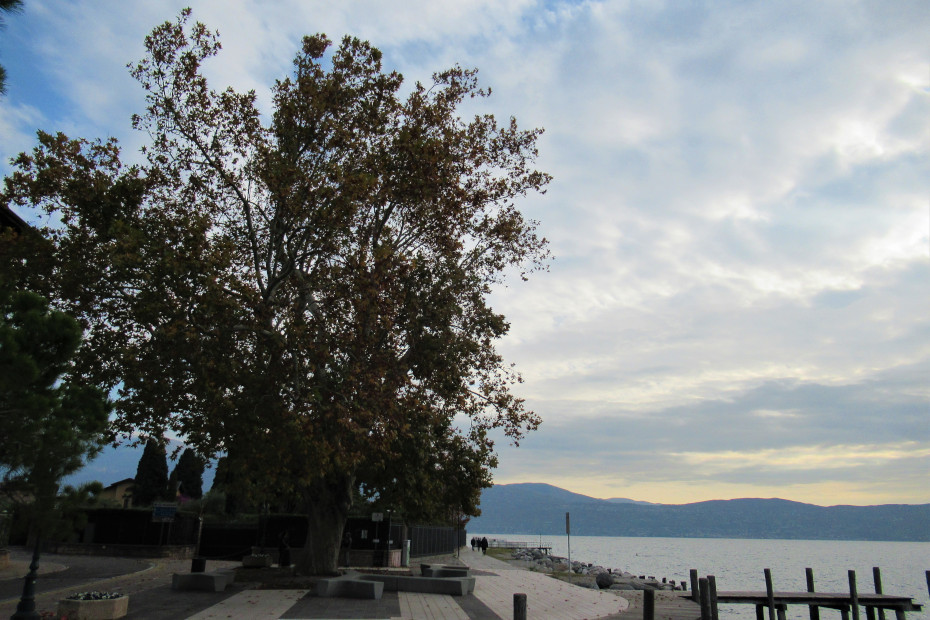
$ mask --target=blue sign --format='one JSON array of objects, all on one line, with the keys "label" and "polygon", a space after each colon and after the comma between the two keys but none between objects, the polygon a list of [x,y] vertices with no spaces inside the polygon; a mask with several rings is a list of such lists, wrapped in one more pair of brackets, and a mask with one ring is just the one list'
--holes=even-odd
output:
[{"label": "blue sign", "polygon": [[178,507],[176,503],[156,503],[153,505],[152,520],[154,522],[170,522],[174,520]]}]

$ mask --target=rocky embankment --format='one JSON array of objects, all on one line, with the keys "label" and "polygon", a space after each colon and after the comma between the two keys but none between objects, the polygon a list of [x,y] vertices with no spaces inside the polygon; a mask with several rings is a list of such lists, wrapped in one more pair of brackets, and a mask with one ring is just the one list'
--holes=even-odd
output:
[{"label": "rocky embankment", "polygon": [[[588,577],[579,581],[576,585],[586,585],[604,590],[685,590],[685,583],[677,585],[664,578],[660,580],[653,576],[637,575],[618,569],[605,567],[577,561],[571,561],[571,573]],[[512,559],[525,565],[530,569],[550,573],[569,573],[568,559],[563,557],[548,555],[536,549],[515,549],[512,553]]]}]

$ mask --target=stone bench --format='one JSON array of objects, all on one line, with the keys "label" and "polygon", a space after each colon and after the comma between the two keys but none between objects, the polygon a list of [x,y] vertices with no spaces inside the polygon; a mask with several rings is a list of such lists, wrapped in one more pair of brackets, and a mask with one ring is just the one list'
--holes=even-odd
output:
[{"label": "stone bench", "polygon": [[227,573],[211,572],[202,572],[198,573],[174,573],[172,576],[172,590],[188,590],[219,592],[224,591],[226,587],[232,579],[232,575]]},{"label": "stone bench", "polygon": [[466,578],[471,577],[469,567],[440,565],[421,564],[421,575],[425,577],[450,578]]},{"label": "stone bench", "polygon": [[385,587],[383,583],[369,579],[369,575],[362,576],[356,573],[348,573],[342,576],[318,580],[316,587],[317,596],[326,598],[337,597],[380,600]]},{"label": "stone bench", "polygon": [[366,575],[365,579],[382,582],[385,590],[392,591],[399,591],[444,594],[448,594],[456,596],[464,596],[474,591],[476,581],[475,577],[437,577],[390,575]]}]

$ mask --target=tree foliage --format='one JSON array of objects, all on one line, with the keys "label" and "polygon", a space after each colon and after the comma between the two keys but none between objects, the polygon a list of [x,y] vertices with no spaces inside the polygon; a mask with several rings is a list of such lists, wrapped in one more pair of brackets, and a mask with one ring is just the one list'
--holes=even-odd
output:
[{"label": "tree foliage", "polygon": [[167,453],[164,444],[154,439],[149,439],[146,443],[138,464],[133,487],[133,503],[137,506],[147,506],[156,501],[162,501],[169,498]]},{"label": "tree foliage", "polygon": [[86,460],[92,458],[101,450],[107,439],[106,431],[110,404],[102,390],[86,382],[74,372],[72,361],[82,341],[80,327],[74,319],[63,312],[52,310],[44,298],[29,291],[10,292],[0,287],[0,471],[2,488],[11,498],[23,500],[31,498],[30,517],[38,526],[47,526],[61,479],[81,468]]},{"label": "tree foliage", "polygon": [[390,497],[398,511],[430,517],[455,509],[472,513],[496,463],[492,429],[516,443],[540,421],[510,389],[521,379],[493,347],[510,325],[487,304],[488,295],[510,270],[524,275],[546,265],[546,243],[514,205],[521,196],[544,189],[550,177],[532,168],[539,130],[521,130],[514,119],[501,125],[490,114],[463,121],[457,110],[465,100],[490,94],[478,86],[476,71],[453,66],[401,97],[402,76],[382,70],[380,51],[349,36],[327,57],[331,43],[323,34],[304,38],[292,75],[273,85],[274,114],[263,119],[254,92],[212,91],[200,65],[219,51],[218,37],[185,13],[155,29],[146,40],[147,56],[131,70],[147,93],[148,108],[132,124],[149,135],[143,166],[124,167],[115,141],[94,142],[41,133],[34,153],[20,156],[4,193],[10,204],[41,209],[62,219],[62,227],[44,231],[55,247],[47,264],[31,258],[48,291],[86,322],[91,346],[83,360],[86,374],[120,387],[117,430],[157,435],[170,428],[203,455],[227,452],[226,470],[238,489],[257,501],[285,494],[298,500],[310,517],[309,570],[325,573],[333,568],[354,487],[361,483]]}]

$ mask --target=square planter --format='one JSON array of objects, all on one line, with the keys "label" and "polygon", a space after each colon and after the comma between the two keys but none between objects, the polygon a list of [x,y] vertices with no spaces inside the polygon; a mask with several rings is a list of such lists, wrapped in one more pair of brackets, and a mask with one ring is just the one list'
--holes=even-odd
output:
[{"label": "square planter", "polygon": [[61,617],[66,617],[70,620],[107,620],[121,618],[127,615],[128,609],[129,595],[113,599],[95,600],[84,600],[64,599],[59,601],[57,613]]}]

